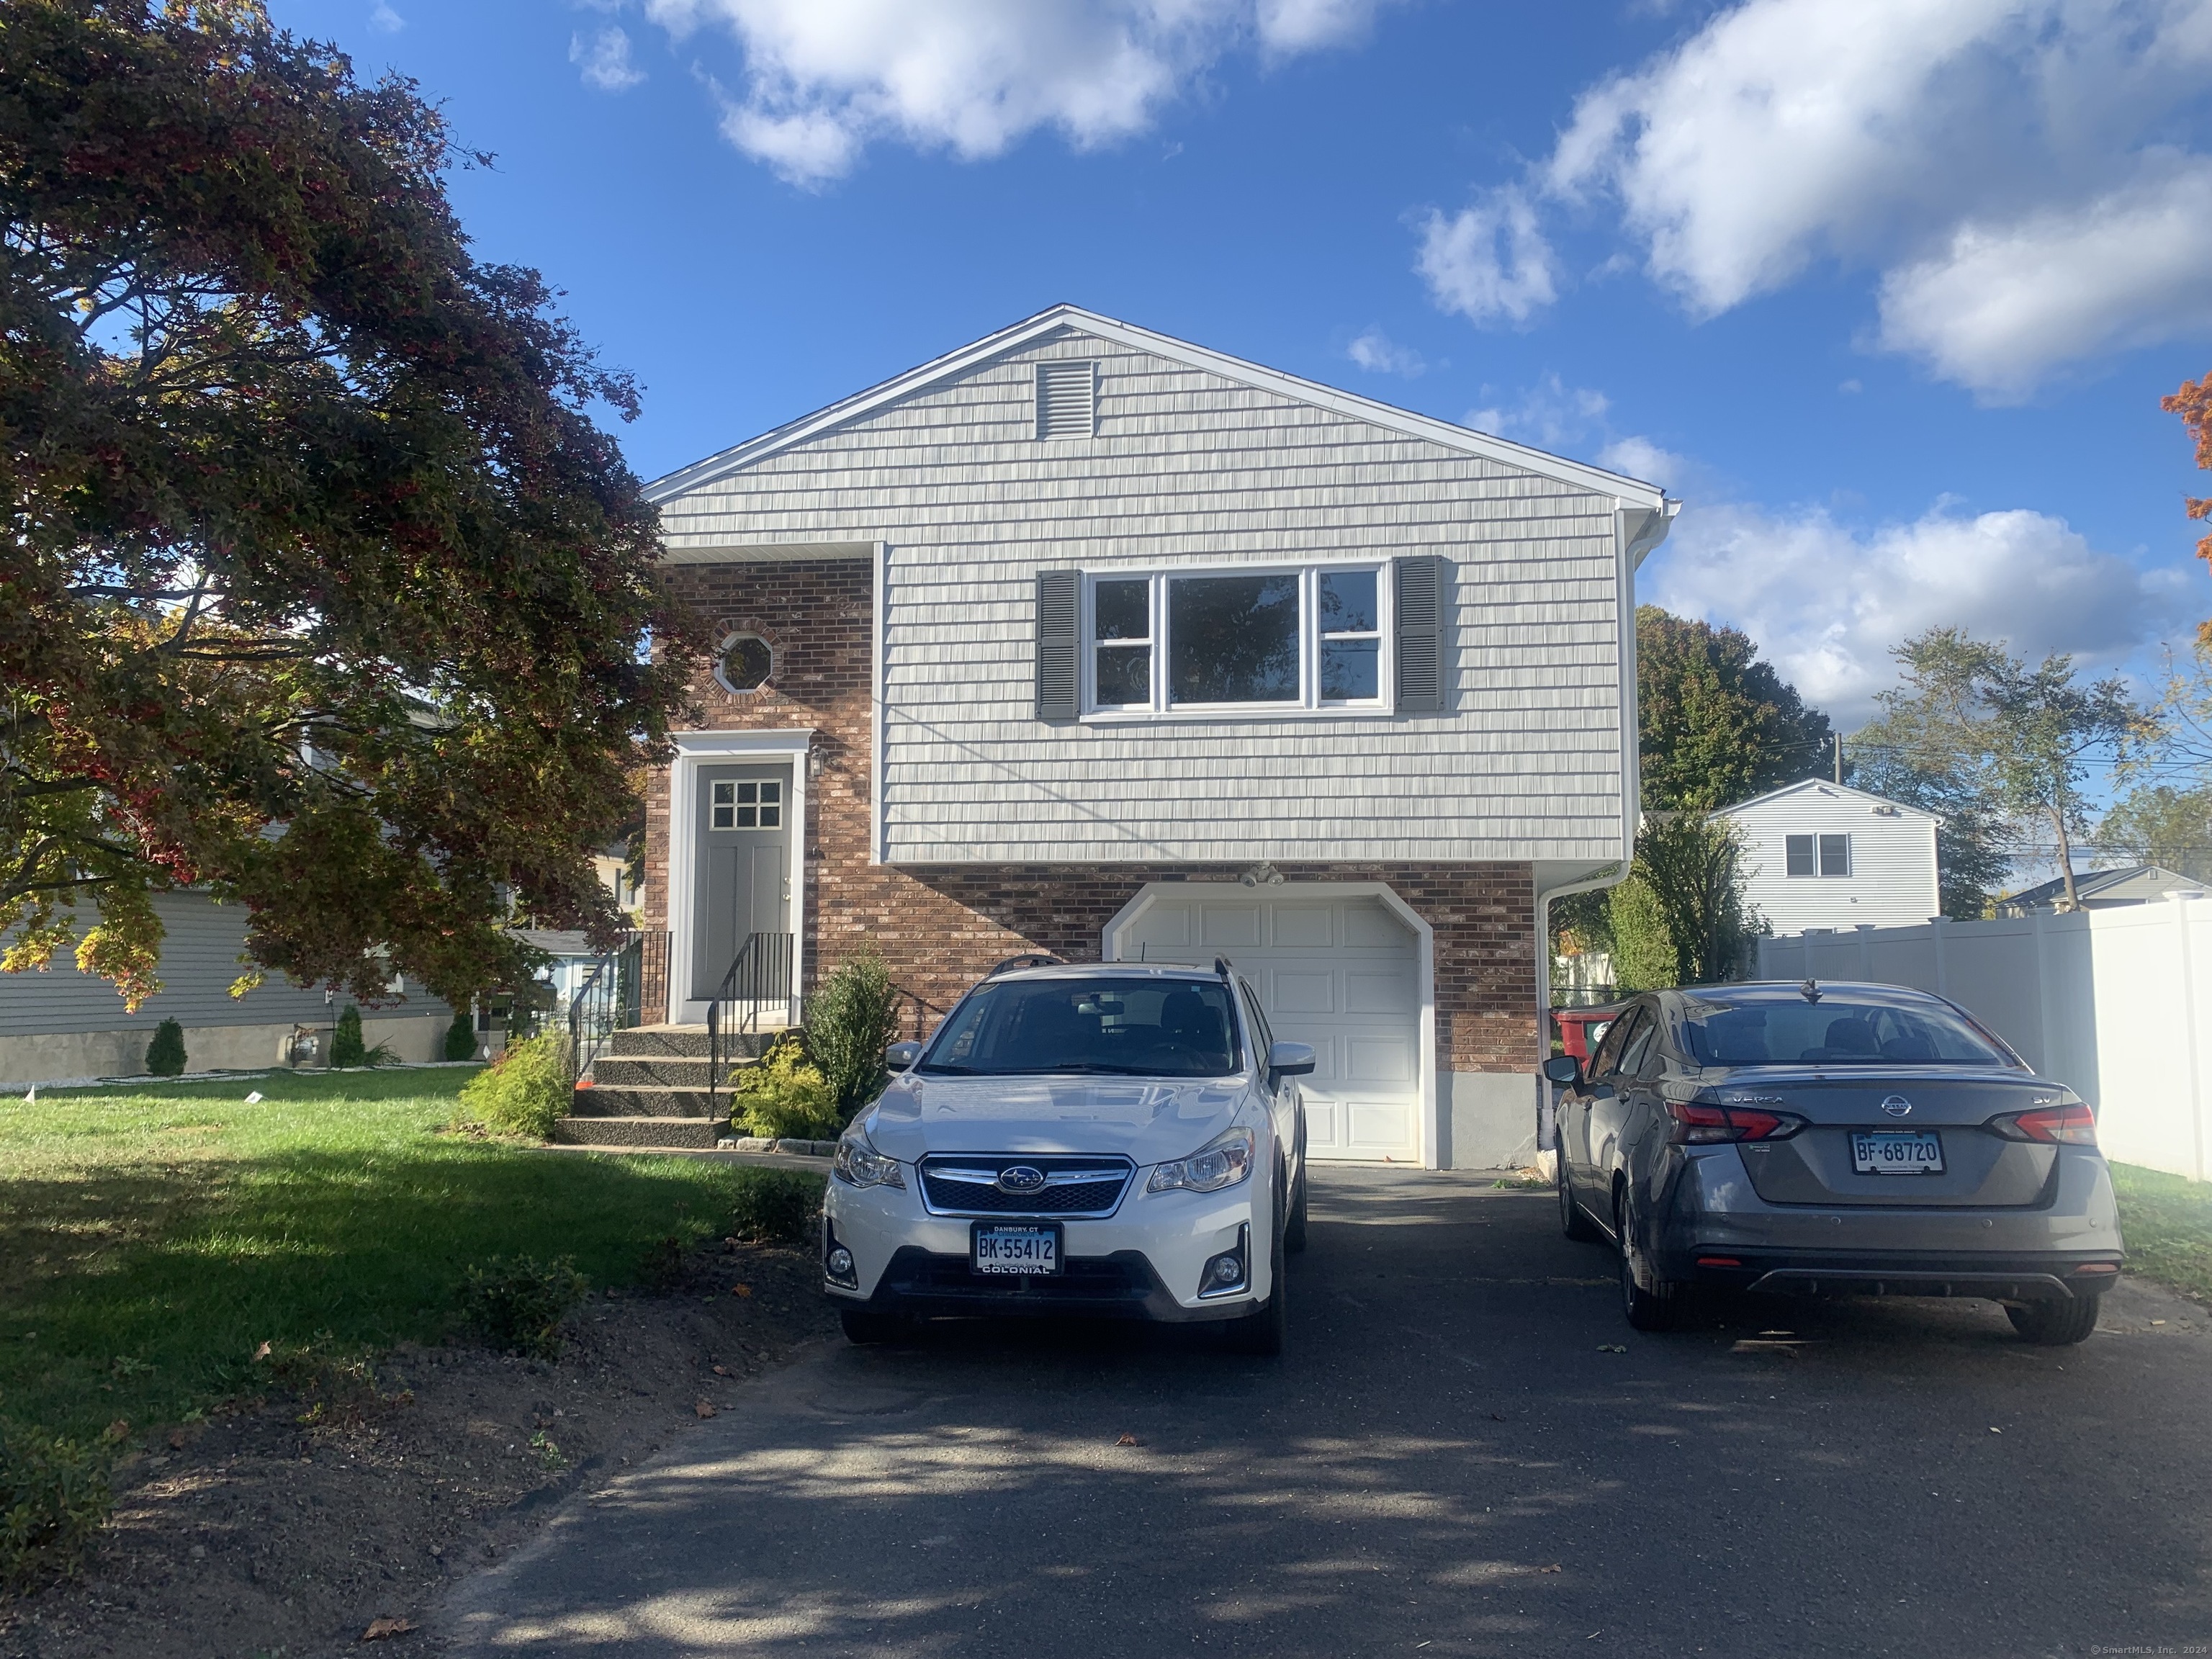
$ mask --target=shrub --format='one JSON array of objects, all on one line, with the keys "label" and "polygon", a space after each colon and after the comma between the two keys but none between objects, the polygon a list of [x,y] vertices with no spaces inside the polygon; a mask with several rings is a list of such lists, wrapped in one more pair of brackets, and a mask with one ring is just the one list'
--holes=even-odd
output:
[{"label": "shrub", "polygon": [[151,1075],[167,1077],[180,1076],[185,1072],[187,1060],[186,1050],[181,1026],[175,1018],[164,1018],[158,1025],[145,1055],[145,1071]]},{"label": "shrub", "polygon": [[449,1061],[463,1061],[474,1059],[477,1052],[477,1041],[473,1018],[466,1008],[456,1012],[443,1041],[443,1058]]},{"label": "shrub", "polygon": [[546,1138],[560,1118],[568,1113],[574,1095],[565,1033],[549,1031],[510,1046],[484,1071],[471,1078],[459,1094],[459,1115],[501,1132]]},{"label": "shrub", "polygon": [[465,1325],[483,1345],[500,1352],[546,1359],[557,1358],[562,1346],[561,1321],[586,1296],[589,1285],[567,1255],[545,1264],[526,1256],[495,1259],[467,1269],[459,1296]]},{"label": "shrub", "polygon": [[750,1134],[774,1138],[833,1139],[842,1132],[844,1121],[823,1073],[809,1060],[806,1042],[794,1032],[776,1037],[759,1062],[740,1068],[732,1079],[734,1121]]},{"label": "shrub", "polygon": [[117,1434],[91,1446],[47,1436],[13,1423],[0,1420],[0,1589],[21,1592],[47,1577],[72,1572],[81,1562],[85,1548],[104,1523],[112,1503],[110,1476]]},{"label": "shrub", "polygon": [[330,1063],[334,1067],[358,1067],[367,1063],[361,1012],[357,1005],[349,1004],[338,1017],[331,1042]]},{"label": "shrub", "polygon": [[736,1237],[757,1242],[807,1245],[816,1239],[825,1183],[822,1177],[805,1172],[746,1166],[736,1169],[732,1209],[732,1231]]},{"label": "shrub", "polygon": [[830,975],[812,1001],[806,1021],[806,1041],[811,1055],[828,1084],[842,1121],[848,1120],[876,1098],[889,1080],[884,1051],[897,1033],[898,993],[882,956],[871,946],[854,955]]}]

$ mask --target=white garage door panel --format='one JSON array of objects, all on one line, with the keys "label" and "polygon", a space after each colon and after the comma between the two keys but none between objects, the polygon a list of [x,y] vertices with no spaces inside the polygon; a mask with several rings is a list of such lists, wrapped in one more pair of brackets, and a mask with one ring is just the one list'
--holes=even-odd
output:
[{"label": "white garage door panel", "polygon": [[1316,1049],[1316,1070],[1304,1083],[1310,1155],[1318,1159],[1419,1163],[1420,1151],[1417,937],[1389,908],[1373,897],[1318,900],[1291,886],[1279,894],[1233,888],[1216,895],[1187,890],[1158,896],[1112,940],[1120,958],[1203,962],[1224,954],[1257,989],[1279,1039],[1311,1043]]}]

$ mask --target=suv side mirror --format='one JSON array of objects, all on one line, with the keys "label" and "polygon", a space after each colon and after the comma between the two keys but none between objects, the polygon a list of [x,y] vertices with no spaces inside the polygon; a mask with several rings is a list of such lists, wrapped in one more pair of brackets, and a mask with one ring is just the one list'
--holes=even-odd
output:
[{"label": "suv side mirror", "polygon": [[1540,1068],[1541,1075],[1551,1083],[1567,1087],[1578,1086],[1582,1081],[1581,1062],[1573,1055],[1561,1054],[1547,1059]]},{"label": "suv side mirror", "polygon": [[888,1066],[894,1071],[907,1071],[916,1064],[921,1055],[923,1044],[915,1041],[896,1041],[888,1044],[885,1052],[885,1060]]},{"label": "suv side mirror", "polygon": [[1311,1074],[1316,1068],[1316,1052],[1310,1044],[1276,1041],[1270,1048],[1267,1059],[1271,1084],[1283,1077]]}]

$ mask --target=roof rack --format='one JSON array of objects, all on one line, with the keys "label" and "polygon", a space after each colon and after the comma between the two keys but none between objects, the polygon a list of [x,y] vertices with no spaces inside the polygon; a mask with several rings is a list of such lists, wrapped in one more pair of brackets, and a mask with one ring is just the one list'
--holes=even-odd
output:
[{"label": "roof rack", "polygon": [[994,966],[984,977],[988,979],[1006,972],[1020,969],[1066,964],[1065,959],[1048,952],[1027,952],[1006,958]]},{"label": "roof rack", "polygon": [[1232,965],[1225,957],[1216,956],[1213,965],[1215,973],[1226,982],[1234,979],[1235,971]]}]

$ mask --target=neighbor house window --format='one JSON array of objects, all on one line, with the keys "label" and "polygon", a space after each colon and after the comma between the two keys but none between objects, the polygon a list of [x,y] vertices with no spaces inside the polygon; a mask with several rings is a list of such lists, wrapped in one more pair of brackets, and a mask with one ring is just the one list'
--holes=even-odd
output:
[{"label": "neighbor house window", "polygon": [[1088,584],[1089,708],[1098,712],[1382,707],[1385,585],[1378,567],[1176,572],[1140,576],[1096,576]]},{"label": "neighbor house window", "polygon": [[711,783],[710,827],[717,830],[780,828],[783,784],[779,781],[715,781]]},{"label": "neighbor house window", "polygon": [[1790,877],[1849,877],[1852,872],[1849,834],[1825,834],[1817,836],[1790,836],[1785,838],[1786,873]]}]

